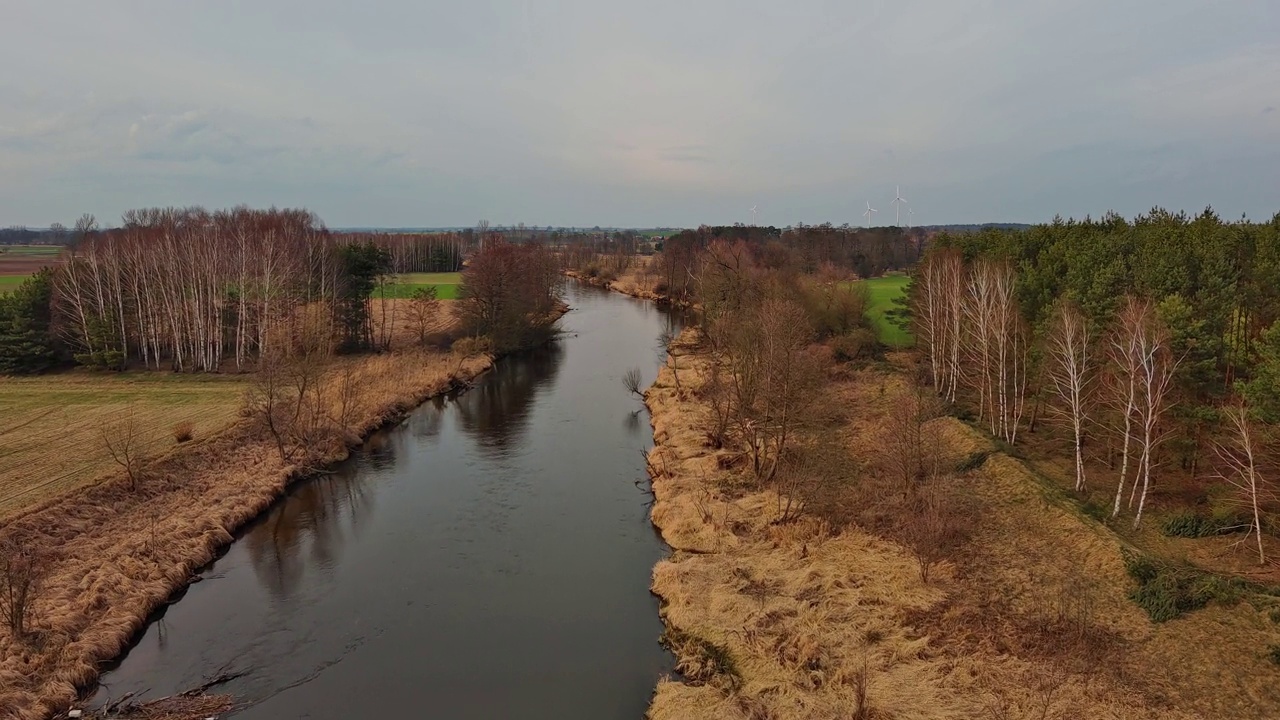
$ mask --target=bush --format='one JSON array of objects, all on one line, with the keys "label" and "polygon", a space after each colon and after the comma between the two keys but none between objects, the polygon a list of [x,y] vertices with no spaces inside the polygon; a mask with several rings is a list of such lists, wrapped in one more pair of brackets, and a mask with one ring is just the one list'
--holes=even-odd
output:
[{"label": "bush", "polygon": [[808,281],[800,284],[800,299],[817,336],[821,338],[846,335],[857,329],[866,327],[865,311],[868,304],[867,289],[862,284],[828,281]]},{"label": "bush", "polygon": [[856,360],[868,359],[874,356],[877,340],[873,332],[864,328],[859,328],[842,335],[837,336],[831,340],[830,345],[835,360],[839,362],[848,362]]},{"label": "bush", "polygon": [[466,337],[456,340],[451,347],[453,351],[466,356],[488,354],[492,352],[492,342],[486,337],[481,336],[477,337]]},{"label": "bush", "polygon": [[1138,586],[1129,597],[1145,611],[1153,622],[1164,622],[1204,607],[1212,600],[1224,605],[1237,604],[1247,586],[1237,578],[1225,578],[1200,572],[1192,568],[1163,563],[1146,556],[1133,553],[1126,553],[1125,562],[1127,572],[1138,582]]},{"label": "bush", "polygon": [[194,435],[194,426],[192,422],[188,421],[183,421],[174,425],[172,429],[172,434],[175,441],[180,444],[187,442],[193,439]]}]

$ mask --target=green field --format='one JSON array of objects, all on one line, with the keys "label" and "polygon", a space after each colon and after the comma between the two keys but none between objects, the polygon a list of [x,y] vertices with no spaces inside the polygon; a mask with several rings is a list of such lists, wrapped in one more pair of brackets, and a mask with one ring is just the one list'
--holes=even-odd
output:
[{"label": "green field", "polygon": [[895,322],[897,313],[890,314],[897,309],[901,313],[901,307],[894,302],[905,296],[909,278],[903,274],[891,274],[861,281],[869,290],[870,301],[867,313],[876,328],[881,342],[891,347],[908,347],[914,344],[914,339],[910,333]]},{"label": "green field", "polygon": [[18,256],[55,257],[63,250],[63,246],[51,245],[4,245],[0,247],[0,256],[9,255]]},{"label": "green field", "polygon": [[390,299],[403,299],[412,297],[418,289],[435,286],[437,290],[437,299],[446,300],[452,300],[457,298],[457,292],[461,278],[461,273],[413,273],[400,275],[386,285],[382,292],[374,290],[374,296]]},{"label": "green field", "polygon": [[0,275],[0,295],[9,293],[17,289],[29,276],[23,275]]}]

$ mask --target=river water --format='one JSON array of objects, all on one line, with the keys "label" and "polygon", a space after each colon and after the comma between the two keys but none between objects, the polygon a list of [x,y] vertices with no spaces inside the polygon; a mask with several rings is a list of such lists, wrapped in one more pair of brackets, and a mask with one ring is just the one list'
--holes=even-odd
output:
[{"label": "river water", "polygon": [[658,336],[677,321],[653,304],[570,282],[564,338],[542,349],[502,360],[473,389],[455,398],[428,402],[399,426],[379,433],[334,473],[300,483],[249,527],[182,597],[153,622],[117,667],[104,675],[95,702],[133,691],[155,698],[195,686],[224,670],[248,673],[219,689],[248,704],[237,718],[642,718],[658,675],[670,669],[671,659],[657,644],[661,629],[656,601],[648,591],[651,568],[665,551],[648,520],[647,496],[635,484],[646,476],[641,452],[653,442],[642,405],[621,383],[626,369],[638,366],[647,386],[659,367]]}]

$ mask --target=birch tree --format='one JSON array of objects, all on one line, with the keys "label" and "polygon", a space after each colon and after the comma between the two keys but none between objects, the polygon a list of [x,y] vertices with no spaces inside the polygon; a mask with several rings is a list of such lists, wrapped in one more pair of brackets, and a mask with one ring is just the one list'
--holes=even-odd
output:
[{"label": "birch tree", "polygon": [[1094,359],[1092,355],[1092,329],[1088,320],[1075,304],[1061,301],[1052,316],[1046,344],[1047,356],[1046,376],[1053,391],[1060,401],[1060,415],[1065,418],[1072,429],[1076,477],[1075,490],[1079,492],[1085,488],[1086,478],[1083,456],[1085,429],[1090,419],[1088,403],[1095,378]]},{"label": "birch tree", "polygon": [[1223,412],[1227,435],[1215,444],[1216,454],[1221,461],[1223,469],[1220,475],[1237,492],[1237,501],[1249,517],[1248,532],[1240,542],[1245,542],[1251,537],[1255,538],[1260,564],[1265,564],[1266,558],[1262,537],[1261,516],[1263,503],[1274,498],[1273,489],[1267,476],[1272,468],[1265,455],[1265,445],[1245,403],[1241,401],[1225,408]]}]

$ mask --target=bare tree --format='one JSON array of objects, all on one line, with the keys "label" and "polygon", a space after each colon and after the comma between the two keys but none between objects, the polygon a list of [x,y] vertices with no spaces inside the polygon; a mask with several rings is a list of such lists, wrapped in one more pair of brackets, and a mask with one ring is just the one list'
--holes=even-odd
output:
[{"label": "bare tree", "polygon": [[934,482],[924,486],[913,497],[911,510],[900,531],[907,547],[918,562],[921,581],[928,584],[934,567],[958,548],[966,540],[966,531],[962,516],[944,491],[940,483]]},{"label": "bare tree", "polygon": [[19,641],[26,639],[30,628],[31,610],[49,566],[47,558],[43,558],[26,543],[10,540],[0,546],[0,620],[4,621],[12,636]]},{"label": "bare tree", "polygon": [[1088,404],[1095,376],[1092,348],[1093,339],[1090,324],[1079,308],[1064,301],[1055,310],[1050,322],[1050,330],[1046,344],[1048,362],[1046,373],[1050,386],[1061,402],[1061,413],[1072,429],[1076,471],[1075,489],[1080,492],[1085,488],[1086,477],[1083,459],[1084,432],[1089,421]]},{"label": "bare tree", "polygon": [[1267,475],[1273,467],[1265,456],[1265,443],[1260,440],[1260,432],[1251,419],[1247,406],[1242,401],[1225,408],[1223,413],[1227,425],[1228,437],[1218,442],[1215,448],[1224,469],[1219,475],[1236,490],[1236,501],[1250,517],[1249,531],[1240,542],[1246,542],[1251,535],[1256,539],[1260,565],[1266,561],[1262,538],[1261,509],[1263,503],[1274,499],[1275,494]]},{"label": "bare tree", "polygon": [[935,477],[940,469],[940,440],[935,429],[927,423],[941,414],[937,398],[929,394],[924,387],[914,383],[892,397],[888,416],[883,426],[882,435],[883,460],[890,474],[902,482],[903,491],[910,492],[919,485]]},{"label": "bare tree", "polygon": [[625,388],[631,393],[643,398],[644,394],[640,387],[641,381],[641,371],[637,368],[631,368],[624,373],[622,381]]},{"label": "bare tree", "polygon": [[142,431],[131,408],[121,420],[105,425],[100,431],[104,447],[114,462],[124,470],[129,481],[131,490],[136,490],[141,471],[146,449]]},{"label": "bare tree", "polygon": [[420,344],[426,344],[432,328],[438,319],[440,309],[436,286],[429,286],[415,290],[407,305],[406,314],[410,325],[417,335]]}]

